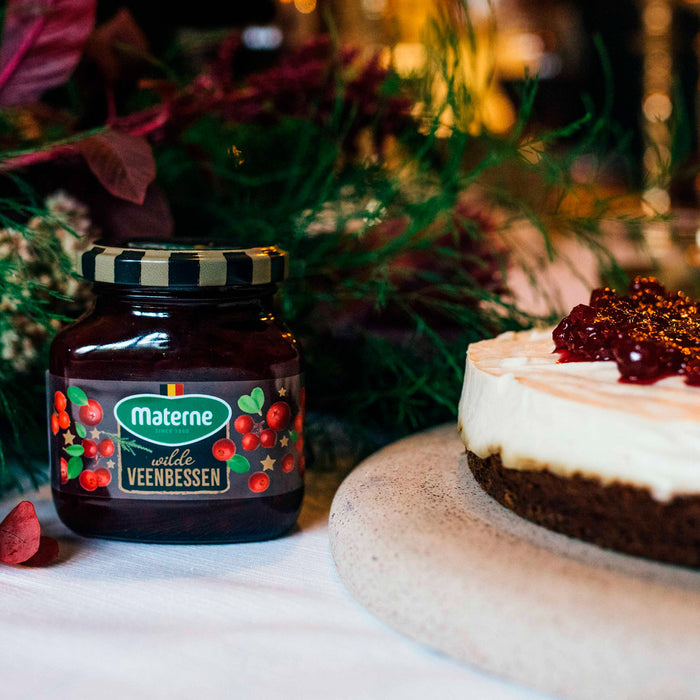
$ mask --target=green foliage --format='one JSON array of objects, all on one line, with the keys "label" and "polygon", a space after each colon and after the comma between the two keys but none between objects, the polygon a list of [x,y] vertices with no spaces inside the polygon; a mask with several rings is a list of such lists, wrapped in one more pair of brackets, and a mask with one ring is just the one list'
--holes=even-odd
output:
[{"label": "green foliage", "polygon": [[[370,118],[352,98],[344,72],[331,76],[336,93],[320,96],[307,115],[262,113],[263,119],[240,124],[215,111],[204,111],[181,132],[153,142],[159,184],[171,206],[177,237],[216,239],[238,247],[277,244],[291,254],[290,276],[278,297],[283,315],[301,342],[307,359],[308,401],[313,414],[340,419],[363,450],[402,434],[454,418],[461,388],[465,349],[470,342],[553,318],[535,318],[517,307],[508,293],[508,266],[520,265],[537,288],[540,263],[522,256],[512,230],[525,219],[540,238],[546,259],[555,260],[560,239],[572,236],[593,249],[608,280],[624,275],[603,244],[602,222],[613,216],[634,232],[641,221],[614,213],[616,198],[599,196],[593,177],[588,186],[573,181],[570,166],[583,155],[594,154],[602,171],[614,129],[605,110],[597,117],[589,106],[575,123],[547,133],[529,133],[538,81],[525,80],[517,123],[506,136],[490,134],[482,122],[480,97],[465,76],[477,74],[477,35],[467,16],[459,36],[445,16],[430,26],[428,72],[404,80],[390,71],[376,93],[376,113]],[[30,369],[42,365],[57,313],[36,269],[26,267],[21,256],[0,256],[0,296],[15,299],[21,314],[45,333],[30,364],[20,371],[0,358],[0,414],[5,422],[0,453],[0,475],[16,483],[15,475],[3,465],[7,455],[23,456],[30,423],[40,430],[44,419],[40,379]],[[0,229],[13,228],[50,268],[67,279],[68,265],[50,225],[30,226],[31,217],[52,220],[26,187],[19,196],[0,200]],[[419,116],[387,131],[383,122],[387,101],[404,96],[422,109]],[[317,424],[311,431],[311,447],[327,444]],[[42,471],[25,458],[24,470],[34,480]],[[0,312],[0,336],[16,320]],[[489,69],[479,79],[482,88],[494,80]],[[253,394],[245,410],[260,411]],[[475,194],[482,207],[465,198],[464,192]],[[131,452],[136,446],[121,438],[121,447]],[[439,75],[444,90],[433,90]]]},{"label": "green foliage", "polygon": [[[392,170],[374,161],[344,157],[343,139],[349,125],[339,122],[321,125],[306,120],[284,119],[276,126],[228,124],[213,117],[200,121],[177,147],[156,149],[160,179],[172,203],[179,235],[202,231],[236,245],[278,244],[291,254],[291,274],[281,293],[282,314],[303,344],[308,363],[309,400],[312,410],[341,416],[389,437],[454,418],[460,390],[467,343],[507,330],[525,328],[539,321],[516,308],[491,280],[503,273],[514,250],[509,227],[526,218],[541,236],[550,260],[557,256],[556,236],[576,236],[595,251],[607,272],[621,273],[602,242],[601,222],[609,215],[615,200],[596,198],[593,210],[579,216],[566,210],[566,199],[574,188],[569,171],[575,148],[561,156],[553,150],[559,142],[601,127],[588,113],[579,122],[558,131],[531,137],[524,135],[525,120],[505,140],[483,132],[473,136],[455,128],[447,138],[437,138],[437,121],[426,134],[410,131],[398,135],[402,164]],[[488,232],[478,217],[457,221],[454,216],[462,191],[478,184],[492,206],[502,206],[509,214],[504,224]],[[525,85],[525,119],[537,85],[533,80]],[[386,222],[403,221],[398,233],[387,235]],[[534,161],[522,155],[536,144],[539,152]],[[227,153],[232,143],[240,151],[242,162]],[[531,279],[536,287],[538,270],[531,270]],[[503,243],[502,255],[493,241]]]}]

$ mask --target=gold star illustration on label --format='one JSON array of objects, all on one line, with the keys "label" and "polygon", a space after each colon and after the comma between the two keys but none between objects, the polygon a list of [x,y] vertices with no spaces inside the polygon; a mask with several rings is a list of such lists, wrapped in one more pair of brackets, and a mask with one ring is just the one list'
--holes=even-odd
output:
[{"label": "gold star illustration on label", "polygon": [[280,444],[282,447],[286,447],[287,446],[289,441],[289,437],[286,435],[280,439]]},{"label": "gold star illustration on label", "polygon": [[278,390],[278,393],[281,398],[282,397],[286,396],[287,391],[286,388],[282,387]]},{"label": "gold star illustration on label", "polygon": [[72,445],[74,444],[74,440],[76,436],[69,430],[64,434],[64,445]]},{"label": "gold star illustration on label", "polygon": [[100,431],[96,428],[92,428],[94,429],[90,432],[90,437],[94,440],[98,439],[100,435]]},{"label": "gold star illustration on label", "polygon": [[261,464],[263,467],[263,471],[273,470],[275,462],[274,458],[273,460],[269,455],[263,460],[261,460]]},{"label": "gold star illustration on label", "polygon": [[115,463],[112,459],[108,460],[106,464],[109,469],[113,469],[115,465]]}]

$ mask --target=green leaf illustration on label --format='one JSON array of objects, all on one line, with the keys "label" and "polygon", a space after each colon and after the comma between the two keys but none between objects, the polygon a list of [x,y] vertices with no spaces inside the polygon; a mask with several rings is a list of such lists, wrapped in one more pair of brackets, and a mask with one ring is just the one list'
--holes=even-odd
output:
[{"label": "green leaf illustration on label", "polygon": [[227,460],[226,464],[231,470],[237,473],[247,473],[250,469],[250,465],[248,459],[241,455],[234,455],[231,459]]},{"label": "green leaf illustration on label", "polygon": [[263,390],[259,387],[255,387],[251,392],[251,396],[258,406],[260,410],[264,403],[264,394]]},{"label": "green leaf illustration on label", "polygon": [[78,457],[84,454],[84,448],[80,445],[71,445],[65,448],[66,453],[74,457]]},{"label": "green leaf illustration on label", "polygon": [[79,406],[83,406],[88,404],[88,398],[83,390],[76,386],[70,386],[67,390],[67,395],[71,402]]},{"label": "green leaf illustration on label", "polygon": [[79,437],[84,438],[86,437],[87,433],[86,429],[82,424],[78,423],[75,424],[76,433],[77,433]]},{"label": "green leaf illustration on label", "polygon": [[171,397],[153,394],[140,394],[127,397],[118,402],[114,409],[114,415],[122,427],[143,440],[160,445],[173,446],[194,443],[216,433],[228,422],[231,416],[231,408],[225,401],[213,396],[193,394]]},{"label": "green leaf illustration on label", "polygon": [[238,407],[243,411],[247,413],[256,413],[262,415],[262,407],[264,404],[264,392],[260,387],[256,387],[252,390],[250,395],[244,395],[239,398],[238,403]]},{"label": "green leaf illustration on label", "polygon": [[67,475],[69,479],[77,478],[81,472],[83,468],[83,462],[81,458],[77,456],[74,456],[68,461],[67,466]]}]

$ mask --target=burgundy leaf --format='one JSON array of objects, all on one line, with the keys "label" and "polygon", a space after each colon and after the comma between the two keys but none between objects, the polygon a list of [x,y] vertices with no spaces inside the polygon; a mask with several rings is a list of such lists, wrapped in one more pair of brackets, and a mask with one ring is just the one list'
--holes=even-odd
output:
[{"label": "burgundy leaf", "polygon": [[59,552],[59,546],[57,540],[48,536],[41,536],[39,547],[35,554],[25,561],[20,563],[24,566],[44,566],[55,560]]},{"label": "burgundy leaf", "polygon": [[102,231],[102,239],[112,245],[122,245],[129,240],[150,240],[171,238],[174,226],[171,212],[167,201],[162,191],[154,184],[150,184],[144,202],[140,205],[110,196],[103,189],[93,202],[93,219]]},{"label": "burgundy leaf", "polygon": [[12,510],[0,524],[0,561],[7,564],[16,564],[21,563],[31,558],[38,551],[40,543],[40,525],[33,504],[28,501],[22,501]]},{"label": "burgundy leaf", "polygon": [[84,157],[89,167],[108,192],[120,198],[139,204],[143,204],[148,186],[155,179],[156,167],[150,145],[143,137],[112,131],[83,139],[72,145]]},{"label": "burgundy leaf", "polygon": [[100,68],[108,82],[115,83],[121,78],[134,72],[141,65],[146,64],[145,58],[149,56],[149,46],[146,37],[138,26],[129,10],[122,7],[109,21],[99,26],[90,37],[85,47],[85,54],[91,58]]},{"label": "burgundy leaf", "polygon": [[47,89],[62,84],[67,80],[80,59],[84,44],[94,27],[96,0],[8,0],[6,5],[5,20],[0,48],[0,107],[24,104],[34,101]]}]

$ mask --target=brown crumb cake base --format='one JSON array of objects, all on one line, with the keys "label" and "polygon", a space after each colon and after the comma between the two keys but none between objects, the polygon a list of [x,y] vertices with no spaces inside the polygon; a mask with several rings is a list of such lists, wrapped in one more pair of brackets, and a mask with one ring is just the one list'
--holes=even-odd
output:
[{"label": "brown crumb cake base", "polygon": [[547,470],[517,470],[504,467],[498,454],[484,459],[467,450],[469,467],[477,481],[488,494],[520,516],[553,530],[607,548],[634,555],[700,569],[700,496],[678,496],[667,502],[656,501],[647,489],[618,483],[606,485],[596,479],[579,475],[560,477]]}]

